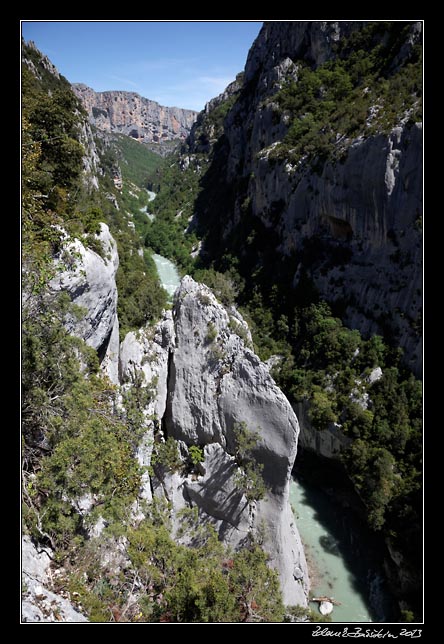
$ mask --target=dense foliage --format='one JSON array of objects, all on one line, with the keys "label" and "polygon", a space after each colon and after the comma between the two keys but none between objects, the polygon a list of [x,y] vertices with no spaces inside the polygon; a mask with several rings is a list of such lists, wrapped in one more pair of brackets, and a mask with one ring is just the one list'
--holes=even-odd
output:
[{"label": "dense foliage", "polygon": [[150,208],[156,217],[146,228],[145,245],[156,252],[172,259],[186,272],[192,267],[193,261],[190,253],[197,248],[197,238],[193,229],[194,202],[199,190],[200,169],[199,164],[205,162],[203,158],[194,157],[186,164],[179,165],[179,156],[174,155],[168,157],[159,175],[159,190],[155,200]]},{"label": "dense foliage", "polygon": [[290,127],[282,142],[272,150],[270,158],[287,158],[292,162],[297,162],[302,156],[310,158],[340,158],[350,139],[389,131],[403,118],[408,118],[412,123],[422,120],[422,62],[420,45],[413,48],[406,63],[397,68],[393,63],[405,42],[411,27],[409,23],[371,23],[337,45],[337,57],[314,69],[300,65],[297,74],[297,81],[290,77],[274,99],[280,111],[290,116]]},{"label": "dense foliage", "polygon": [[[232,552],[219,541],[214,530],[210,527],[200,524],[196,512],[186,510],[181,538],[192,539],[195,545],[191,548],[181,544],[171,538],[171,526],[166,508],[156,500],[146,510],[146,518],[136,526],[127,528],[111,524],[99,539],[92,540],[80,550],[57,582],[59,591],[69,591],[87,613],[92,622],[201,622],[279,622],[284,620],[284,609],[276,573],[267,566],[267,557],[258,545],[251,540],[241,552]],[[125,566],[117,575],[111,559],[104,563],[103,550],[115,547],[113,540],[117,534],[124,547]]]},{"label": "dense foliage", "polygon": [[115,133],[109,136],[111,136],[113,146],[116,151],[117,160],[120,166],[124,182],[130,182],[141,188],[149,188],[155,180],[157,170],[163,163],[163,158],[153,152],[144,144],[142,144],[128,136]]},{"label": "dense foliage", "polygon": [[[26,527],[34,537],[52,545],[60,558],[84,540],[84,527],[76,504],[82,496],[92,497],[104,517],[125,513],[139,490],[140,471],[135,456],[142,422],[134,408],[149,391],[133,385],[131,394],[120,397],[120,412],[117,405],[118,393],[100,374],[98,355],[81,340],[69,334],[64,325],[67,316],[81,318],[85,312],[73,305],[66,293],[54,294],[49,287],[50,280],[58,271],[74,268],[78,259],[69,244],[75,236],[101,255],[103,251],[96,235],[100,221],[112,222],[114,211],[104,195],[107,185],[95,193],[90,193],[83,179],[82,111],[66,80],[58,79],[41,67],[41,78],[37,79],[25,63],[23,70],[22,236],[23,288],[22,335],[23,466],[24,518]],[[119,247],[122,268],[117,279],[132,281],[127,291],[139,285],[137,312],[123,319],[127,324],[157,315],[164,299],[157,283],[146,281],[146,263],[138,256],[136,238],[126,239],[122,232]],[[121,303],[124,313],[132,303],[123,285]],[[33,49],[24,48],[40,70],[39,57]],[[157,295],[159,301],[157,311],[151,300]]]}]

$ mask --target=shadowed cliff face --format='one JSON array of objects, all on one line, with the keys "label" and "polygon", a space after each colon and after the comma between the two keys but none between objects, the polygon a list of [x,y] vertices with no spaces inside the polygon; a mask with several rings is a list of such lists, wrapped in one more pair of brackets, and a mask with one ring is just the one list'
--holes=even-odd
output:
[{"label": "shadowed cliff face", "polygon": [[[158,325],[153,340],[149,340],[142,329],[138,334],[129,333],[121,345],[120,360],[121,380],[125,382],[134,368],[143,369],[146,383],[156,376],[156,398],[146,412],[146,418],[152,418],[154,413],[167,436],[176,439],[181,459],[185,464],[194,445],[203,451],[198,475],[181,471],[148,477],[142,498],[163,497],[171,502],[175,531],[181,527],[181,511],[188,507],[197,507],[201,523],[213,525],[222,541],[236,549],[243,548],[250,535],[261,535],[262,543],[279,575],[285,604],[305,605],[308,591],[308,576],[303,549],[288,500],[291,473],[296,455],[299,430],[298,420],[285,396],[273,381],[266,365],[249,348],[249,328],[235,308],[225,309],[216,299],[210,289],[186,276],[175,294],[173,315],[167,314],[163,322]],[[239,481],[242,471],[236,446],[236,428],[241,422],[256,438],[253,453],[255,462],[260,464],[264,490],[263,497],[254,501],[248,500]],[[146,466],[150,464],[151,449],[138,455]],[[153,436],[153,424],[151,420],[147,425],[147,435]]]},{"label": "shadowed cliff face", "polygon": [[88,113],[90,120],[99,130],[124,134],[143,142],[159,142],[186,138],[197,115],[195,111],[172,107],[164,107],[133,92],[115,91],[97,92],[83,84],[74,84],[73,89]]},{"label": "shadowed cliff face", "polygon": [[[341,308],[341,315],[346,324],[366,334],[382,333],[404,349],[406,363],[418,375],[422,368],[421,323],[422,297],[422,124],[412,117],[416,99],[408,96],[397,112],[383,122],[382,114],[390,109],[390,98],[381,94],[377,84],[371,90],[356,83],[348,104],[343,102],[352,120],[358,108],[352,105],[373,91],[360,127],[352,133],[331,132],[327,152],[318,151],[316,146],[328,122],[319,117],[319,134],[300,149],[297,135],[288,142],[295,122],[300,127],[310,108],[314,114],[327,89],[321,84],[314,94],[315,102],[298,114],[279,107],[283,89],[290,81],[296,88],[303,70],[316,70],[341,54],[345,61],[356,53],[351,44],[368,25],[364,23],[277,22],[265,24],[249,53],[242,84],[224,120],[216,142],[211,112],[199,117],[190,137],[191,152],[201,151],[198,142],[210,141],[211,166],[203,178],[198,212],[200,228],[206,239],[205,251],[214,259],[229,253],[239,256],[253,228],[260,226],[264,233],[263,245],[272,264],[285,263],[290,287],[298,287],[302,274],[310,279],[323,298]],[[421,27],[418,23],[406,24],[399,29],[379,27],[370,45],[386,47],[387,53],[379,71],[387,81],[406,70],[420,41]]]}]

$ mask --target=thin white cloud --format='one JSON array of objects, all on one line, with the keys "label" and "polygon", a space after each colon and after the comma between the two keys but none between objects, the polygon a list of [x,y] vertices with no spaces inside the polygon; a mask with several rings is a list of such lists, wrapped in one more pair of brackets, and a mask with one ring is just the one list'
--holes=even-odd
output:
[{"label": "thin white cloud", "polygon": [[188,109],[201,110],[207,102],[225,90],[228,84],[234,80],[234,76],[230,77],[226,76],[199,76],[190,79],[178,84],[170,85],[157,92],[153,98],[160,103],[164,105],[184,107]]},{"label": "thin white cloud", "polygon": [[209,87],[213,87],[220,92],[224,90],[227,86],[233,79],[232,77],[222,76],[224,77],[218,76],[202,76],[197,79],[199,83],[201,83]]},{"label": "thin white cloud", "polygon": [[130,79],[111,74],[112,75],[107,75],[106,78],[125,84],[140,90],[140,85]]},{"label": "thin white cloud", "polygon": [[197,58],[159,58],[161,59],[139,60],[135,65],[137,71],[160,71],[172,68],[180,67],[182,68],[186,66],[193,65],[200,60]]}]

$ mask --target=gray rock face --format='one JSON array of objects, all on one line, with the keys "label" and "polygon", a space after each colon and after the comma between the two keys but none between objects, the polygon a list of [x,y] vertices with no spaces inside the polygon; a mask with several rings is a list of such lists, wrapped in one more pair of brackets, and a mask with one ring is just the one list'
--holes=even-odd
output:
[{"label": "gray rock face", "polygon": [[[418,223],[422,210],[422,126],[418,124],[410,127],[396,127],[389,136],[380,135],[356,141],[342,164],[326,164],[320,175],[301,172],[281,162],[271,167],[266,154],[260,157],[254,168],[256,180],[250,184],[253,211],[267,227],[271,226],[269,205],[281,198],[285,204],[276,229],[280,239],[278,252],[288,257],[299,255],[308,239],[319,239],[318,260],[307,268],[317,287],[330,301],[346,301],[345,322],[366,334],[379,333],[387,322],[405,351],[409,366],[417,373],[421,372],[422,348],[419,324],[422,307],[422,235]],[[347,255],[346,268],[342,260],[332,264],[321,248],[341,251]],[[296,270],[294,284],[298,284],[300,273]]]},{"label": "gray rock face", "polygon": [[211,145],[215,143],[217,139],[221,134],[221,122],[218,126],[208,118],[212,111],[228,100],[233,100],[235,96],[240,90],[242,86],[243,73],[237,75],[236,80],[229,84],[222,93],[209,101],[205,106],[204,110],[199,113],[191,129],[188,141],[194,152],[207,153],[211,150]]},{"label": "gray rock face", "polygon": [[[236,333],[237,326],[230,321],[230,315],[217,301],[209,289],[186,276],[176,294],[173,315],[176,332],[176,344],[170,360],[167,407],[164,421],[166,433],[188,446],[197,444],[204,448],[203,477],[186,477],[174,486],[181,489],[182,503],[195,504],[202,515],[214,525],[225,542],[239,547],[249,532],[255,533],[265,525],[264,547],[270,554],[271,563],[279,572],[285,603],[306,605],[308,578],[303,550],[288,501],[289,481],[297,449],[298,421],[289,403],[272,379],[267,368]],[[235,461],[235,425],[242,422],[259,437],[253,452],[255,460],[263,466],[263,478],[268,491],[263,499],[251,505],[243,495],[236,478],[239,468]]]},{"label": "gray rock face", "polygon": [[23,536],[22,541],[22,622],[88,622],[87,618],[72,607],[68,599],[53,592],[48,589],[51,584],[50,557],[47,553],[52,554],[49,549],[38,551],[28,536]]},{"label": "gray rock face", "polygon": [[100,162],[90,123],[85,119],[82,124],[79,136],[79,141],[84,147],[85,153],[82,159],[83,169],[83,179],[86,186],[90,191],[98,190],[99,186],[98,179],[98,175],[102,173]]},{"label": "gray rock face", "polygon": [[[26,42],[22,39],[22,44],[23,48],[22,53],[22,60],[30,69],[35,76],[41,80],[42,76],[38,68],[40,66],[56,78],[60,80],[60,73],[47,56],[41,53],[33,40]],[[25,47],[38,54],[39,58],[38,64],[36,65],[26,51]]]},{"label": "gray rock face", "polygon": [[249,52],[245,69],[246,82],[250,80],[259,73],[264,77],[281,61],[287,58],[294,59],[302,59],[311,64],[318,65],[324,63],[332,57],[332,47],[342,36],[347,36],[365,23],[359,22],[332,22],[320,21],[316,22],[302,21],[289,21],[265,23]]},{"label": "gray rock face", "polygon": [[[160,427],[160,422],[165,412],[167,396],[169,350],[174,346],[174,329],[171,312],[167,311],[161,322],[153,329],[141,329],[136,332],[129,332],[121,344],[120,351],[120,380],[123,391],[131,386],[136,374],[143,374],[143,386],[152,392],[150,399],[143,409],[146,431],[138,449],[137,458],[141,467],[148,468],[150,464],[154,437],[154,429]],[[146,469],[142,475],[141,499],[151,501],[152,497],[150,477]]]},{"label": "gray rock face", "polygon": [[[99,357],[103,360],[108,351],[107,364],[107,371],[115,379],[116,343],[118,336],[117,307],[117,289],[115,279],[118,263],[117,247],[107,225],[102,223],[98,238],[102,244],[104,258],[85,246],[80,241],[75,240],[69,249],[70,254],[77,254],[75,269],[65,271],[52,280],[51,287],[54,291],[67,291],[73,303],[81,307],[86,315],[80,320],[73,318],[68,319],[66,323],[68,330],[81,338],[99,352]],[[112,347],[109,346],[114,331]],[[114,361],[114,367],[109,363]]]},{"label": "gray rock face", "polygon": [[298,403],[294,408],[298,418],[300,427],[299,443],[302,448],[309,450],[324,458],[336,460],[340,457],[341,451],[350,445],[351,439],[342,433],[340,425],[332,422],[327,429],[322,430],[318,430],[312,427],[308,414],[309,408],[309,403]]},{"label": "gray rock face", "polygon": [[89,114],[90,122],[100,130],[105,131],[122,133],[143,142],[160,142],[170,140],[186,138],[197,115],[195,111],[172,107],[165,107],[134,92],[116,91],[97,92],[83,84],[73,84],[72,88]]},{"label": "gray rock face", "polygon": [[101,370],[115,386],[119,384],[119,357],[120,351],[119,328],[119,321],[116,313],[107,348],[103,359],[101,363]]},{"label": "gray rock face", "polygon": [[[289,272],[293,270],[293,286],[298,286],[304,270],[327,301],[340,303],[344,310],[343,319],[348,326],[359,329],[364,335],[389,333],[404,350],[407,365],[418,375],[422,371],[422,235],[421,226],[422,204],[422,124],[410,122],[407,113],[398,115],[398,123],[389,134],[370,134],[352,140],[339,137],[337,144],[342,159],[336,163],[320,161],[315,171],[303,158],[294,166],[286,158],[278,159],[269,158],[270,152],[284,138],[290,124],[289,115],[275,110],[274,96],[282,87],[286,76],[297,80],[301,65],[317,66],[335,57],[335,44],[365,24],[358,22],[311,22],[295,21],[265,23],[248,55],[243,86],[224,122],[224,137],[213,162],[221,182],[226,184],[225,194],[236,193],[218,222],[211,218],[211,206],[201,214],[199,224],[204,227],[206,216],[211,223],[210,237],[215,235],[214,228],[219,227],[218,234],[225,240],[245,215],[245,202],[251,209],[251,216],[268,230],[275,250],[272,262],[286,260]],[[408,58],[420,37],[421,25],[413,22],[404,43],[391,63],[391,71],[398,69]],[[190,137],[191,151],[198,151],[199,141]],[[212,202],[211,190],[217,190],[217,185],[204,194],[207,204]],[[202,112],[197,122],[204,121],[207,113]],[[372,111],[380,109],[375,104],[368,117],[371,122]]]}]

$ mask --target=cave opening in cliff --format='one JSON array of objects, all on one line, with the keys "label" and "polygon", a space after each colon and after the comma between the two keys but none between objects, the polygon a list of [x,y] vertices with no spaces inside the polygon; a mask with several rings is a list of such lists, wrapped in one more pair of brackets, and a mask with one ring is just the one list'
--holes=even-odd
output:
[{"label": "cave opening in cliff", "polygon": [[333,216],[329,216],[328,218],[330,226],[330,230],[333,237],[336,239],[344,241],[351,241],[353,234],[353,230],[349,222],[346,221]]}]

